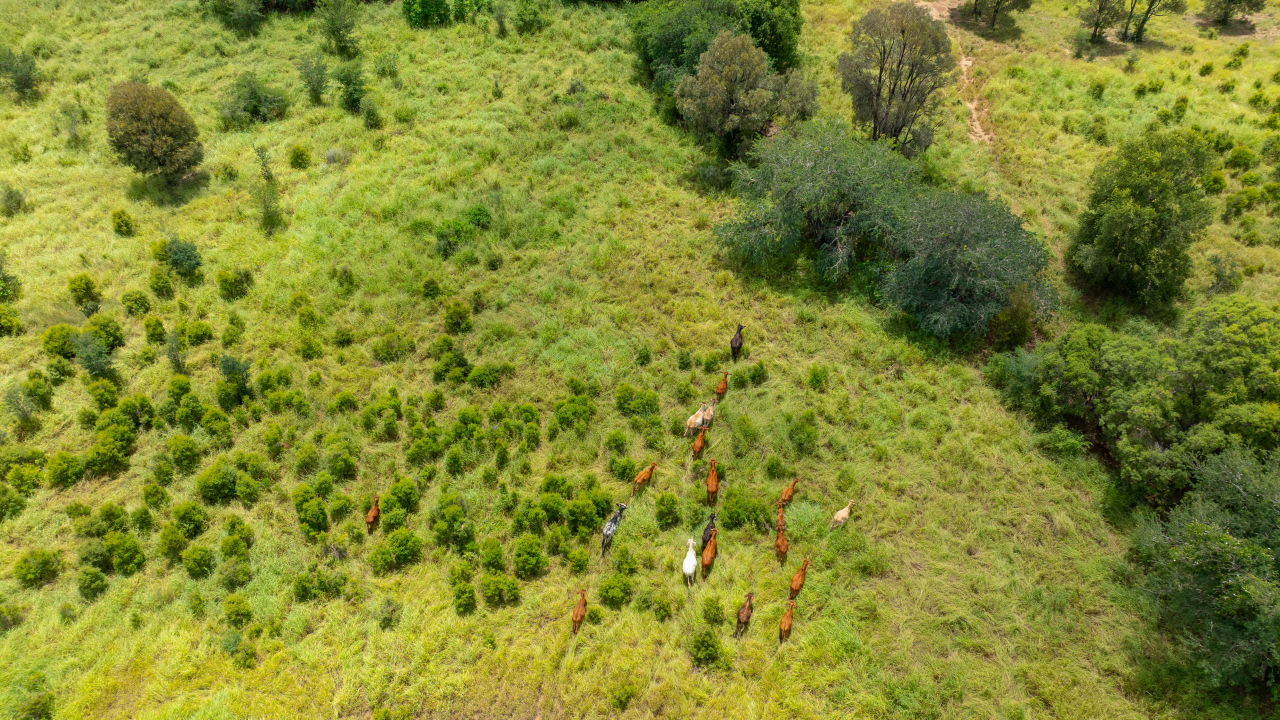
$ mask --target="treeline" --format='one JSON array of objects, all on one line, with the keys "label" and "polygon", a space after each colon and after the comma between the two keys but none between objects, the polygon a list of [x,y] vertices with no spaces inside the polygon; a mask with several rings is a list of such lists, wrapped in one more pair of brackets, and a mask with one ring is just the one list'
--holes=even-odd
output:
[{"label": "treeline", "polygon": [[1227,294],[1191,311],[1177,332],[1122,332],[1082,323],[1032,352],[1020,350],[993,358],[986,373],[1011,401],[1050,424],[1063,424],[1083,432],[1115,461],[1121,489],[1151,511],[1141,513],[1132,549],[1133,560],[1145,571],[1144,583],[1158,603],[1163,626],[1183,642],[1196,667],[1215,685],[1260,689],[1274,687],[1280,654],[1280,528],[1280,404],[1280,314],[1258,301]]},{"label": "treeline", "polygon": [[[992,358],[986,375],[1015,404],[1055,429],[1050,435],[1059,449],[1095,444],[1114,462],[1121,495],[1139,510],[1131,557],[1142,571],[1141,582],[1157,603],[1161,625],[1183,644],[1189,660],[1212,685],[1270,693],[1276,689],[1280,658],[1280,523],[1280,332],[1280,312],[1241,295],[1223,294],[1189,311],[1178,328],[1162,331],[1139,319],[1118,330],[1084,322],[1032,350],[1020,349]],[[1189,248],[1202,237],[1213,213],[1201,180],[1213,174],[1219,162],[1210,133],[1193,129],[1161,132],[1125,145],[1095,170],[1089,202],[1065,258],[1073,278],[1084,290],[1117,298],[1139,309],[1165,311],[1183,296],[1191,268]],[[1221,276],[1209,292],[1231,293],[1240,280]]]}]

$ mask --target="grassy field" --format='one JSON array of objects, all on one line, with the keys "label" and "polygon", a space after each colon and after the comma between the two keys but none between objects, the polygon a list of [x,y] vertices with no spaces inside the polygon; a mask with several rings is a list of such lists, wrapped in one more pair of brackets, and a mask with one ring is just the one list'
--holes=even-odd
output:
[{"label": "grassy field", "polygon": [[[640,558],[636,590],[671,597],[677,610],[665,623],[633,604],[569,634],[575,589],[586,588],[593,607],[609,562],[592,542],[590,568],[578,577],[554,557],[547,576],[521,584],[521,604],[456,616],[447,573],[456,556],[428,542],[424,562],[380,578],[365,559],[380,532],[336,565],[354,579],[344,599],[296,603],[291,580],[322,557],[300,530],[289,494],[300,479],[286,450],[275,482],[255,506],[214,508],[213,545],[226,515],[242,514],[258,536],[251,553],[254,667],[235,666],[217,579],[194,580],[155,553],[155,534],[143,537],[147,566],[87,604],[75,589],[76,534],[65,510],[71,503],[133,507],[171,429],[143,433],[128,473],[63,490],[37,489],[21,515],[0,524],[0,596],[24,609],[26,621],[0,637],[0,707],[7,713],[44,686],[54,694],[56,718],[366,717],[382,707],[417,717],[1173,718],[1249,716],[1206,699],[1150,659],[1169,656],[1127,581],[1124,533],[1104,519],[1107,472],[1094,460],[1046,456],[1030,424],[1005,410],[969,359],[919,341],[887,313],[853,298],[744,278],[721,265],[709,228],[733,209],[730,196],[706,192],[695,178],[708,153],[658,117],[630,53],[627,6],[558,6],[544,32],[498,39],[491,19],[423,32],[406,27],[397,4],[362,7],[362,58],[387,126],[374,132],[333,104],[308,106],[294,64],[320,45],[309,17],[271,17],[257,37],[240,40],[200,14],[194,0],[100,4],[0,0],[0,33],[36,54],[46,79],[38,102],[0,101],[0,178],[24,191],[30,209],[0,223],[0,242],[25,291],[15,306],[28,332],[0,340],[1,391],[46,364],[38,334],[54,322],[83,323],[65,288],[69,275],[89,272],[129,336],[117,362],[129,391],[161,399],[172,370],[118,303],[123,291],[147,288],[153,242],[174,234],[203,252],[207,280],[155,305],[166,325],[204,318],[219,337],[234,311],[247,323],[239,344],[192,347],[187,358],[196,393],[210,403],[221,352],[287,371],[313,410],[234,425],[235,449],[262,453],[269,422],[295,429],[299,442],[341,430],[361,439],[358,477],[338,490],[358,499],[414,475],[400,442],[380,442],[326,404],[343,389],[365,401],[393,386],[405,397],[445,390],[444,425],[464,407],[530,402],[541,411],[542,445],[498,471],[491,461],[423,482],[423,507],[407,525],[429,538],[427,514],[445,485],[464,493],[479,536],[512,540],[510,516],[494,506],[498,483],[529,496],[547,473],[596,477],[619,502],[631,489],[608,474],[604,437],[622,429],[630,458],[659,462],[652,490],[632,501],[616,541]],[[1202,38],[1192,18],[1159,18],[1131,73],[1122,52],[1072,59],[1073,15],[1057,4],[1017,16],[1019,31],[990,38],[953,26],[958,48],[972,60],[929,160],[945,178],[1002,196],[1059,250],[1085,195],[1088,170],[1108,149],[1062,127],[1103,115],[1112,140],[1134,134],[1180,93],[1192,98],[1186,121],[1222,127],[1258,149],[1264,136],[1244,99],[1275,65],[1274,18],[1258,17],[1256,35]],[[774,559],[771,534],[750,528],[723,532],[715,572],[691,591],[680,585],[684,540],[701,532],[704,462],[689,459],[688,441],[665,431],[711,395],[729,336],[736,322],[745,323],[749,364],[764,363],[767,380],[728,391],[704,456],[720,461],[725,481],[772,500],[791,474],[802,478],[788,517],[792,551],[784,568]],[[112,159],[103,130],[103,99],[110,84],[133,76],[170,88],[201,126],[207,179],[175,202],[158,196]],[[516,372],[491,391],[433,382],[427,349],[442,332],[442,300],[426,301],[418,290],[428,276],[477,309],[473,329],[458,339],[472,361],[512,363]],[[825,110],[846,112],[831,65],[863,3],[807,3],[806,68],[820,83]],[[286,118],[236,133],[218,130],[217,105],[232,79],[250,68],[293,100]],[[733,610],[748,590],[757,594],[754,625],[740,642],[718,626],[729,659],[717,670],[695,669],[688,653],[707,596]],[[93,441],[76,416],[93,402],[75,379],[60,387],[28,446],[81,453]],[[1235,225],[1216,225],[1205,247],[1260,266],[1244,290],[1276,300],[1275,247],[1236,243]],[[264,240],[251,193],[257,182],[256,145],[268,148],[281,190],[287,228]],[[570,378],[597,383],[596,413],[585,435],[545,432],[555,403],[567,397]],[[447,261],[437,256],[434,229],[479,202],[495,221]],[[52,586],[23,590],[8,568],[37,546],[60,550],[66,567]],[[621,382],[659,393],[663,433],[647,433],[613,408]],[[788,644],[776,642],[789,579],[803,556],[813,561]],[[302,329],[289,302],[305,292],[321,318],[322,357],[301,358]],[[1203,61],[1222,66],[1241,42],[1252,43],[1233,95],[1196,73]],[[252,268],[256,283],[246,299],[225,303],[211,279],[218,269]],[[70,102],[87,109],[86,146],[73,150],[57,132],[59,107]],[[394,330],[414,338],[417,350],[397,362],[375,362],[369,346]],[[653,512],[656,494],[678,492],[686,522],[660,531]],[[788,430],[807,409],[816,413],[817,447],[801,453]],[[114,235],[109,214],[126,208],[140,228],[135,238]],[[971,140],[966,99],[976,104],[992,141]],[[1135,100],[1131,86],[1151,76],[1167,78],[1163,92]],[[292,170],[284,157],[294,144],[309,149],[315,165]],[[827,519],[850,498],[855,512],[846,527],[828,532]],[[373,77],[374,58],[395,52],[397,77]],[[194,496],[191,477],[169,487],[174,502]],[[332,271],[351,268],[357,288],[344,293]],[[396,624],[380,627],[388,600],[402,606]],[[334,535],[362,536],[354,511]],[[765,464],[776,456],[791,473],[771,480]],[[337,328],[353,331],[350,348],[327,342]],[[349,164],[323,162],[332,147],[350,152]],[[1106,80],[1103,102],[1087,95],[1092,80]],[[824,386],[809,383],[814,367],[830,371]],[[699,361],[682,370],[682,349]]]}]

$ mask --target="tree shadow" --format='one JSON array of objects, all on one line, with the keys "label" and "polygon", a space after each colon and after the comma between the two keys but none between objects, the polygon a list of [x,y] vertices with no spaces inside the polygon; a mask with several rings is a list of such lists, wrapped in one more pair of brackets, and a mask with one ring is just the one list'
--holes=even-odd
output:
[{"label": "tree shadow", "polygon": [[186,176],[175,183],[168,183],[164,179],[153,176],[141,176],[133,178],[125,194],[129,199],[137,201],[147,201],[161,207],[173,207],[185,205],[208,186],[210,178],[209,174],[201,169]]},{"label": "tree shadow", "polygon": [[986,40],[1005,43],[1022,39],[1023,31],[1018,25],[1011,13],[1004,13],[998,17],[994,27],[984,18],[975,17],[972,12],[966,10],[972,3],[967,3],[949,9],[949,18],[952,24],[968,31]]},{"label": "tree shadow", "polygon": [[1221,35],[1231,36],[1235,37],[1253,35],[1258,31],[1256,26],[1249,18],[1236,18],[1224,23],[1219,22],[1215,19],[1202,14],[1197,14],[1195,24],[1201,31],[1215,30]]}]

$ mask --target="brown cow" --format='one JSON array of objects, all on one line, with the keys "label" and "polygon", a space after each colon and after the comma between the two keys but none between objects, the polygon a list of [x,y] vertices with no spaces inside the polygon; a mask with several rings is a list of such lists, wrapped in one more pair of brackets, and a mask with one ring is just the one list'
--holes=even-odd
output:
[{"label": "brown cow", "polygon": [[367,533],[371,534],[378,521],[380,515],[379,506],[379,495],[373,497],[372,505],[365,517]]},{"label": "brown cow", "polygon": [[713,505],[716,503],[719,487],[718,474],[716,468],[716,460],[712,459],[710,462],[710,467],[706,479],[707,500],[708,504]]},{"label": "brown cow", "polygon": [[585,616],[586,610],[586,593],[585,589],[579,589],[579,598],[572,612],[572,632],[576,635]]},{"label": "brown cow", "polygon": [[794,495],[796,485],[798,481],[798,478],[794,478],[783,490],[778,503],[781,505],[789,504],[791,502]]},{"label": "brown cow", "polygon": [[786,609],[780,621],[779,634],[779,641],[784,642],[788,639],[791,632],[793,621],[793,613],[795,605],[795,600],[793,599],[788,601]]},{"label": "brown cow", "polygon": [[785,535],[785,526],[781,525],[777,529],[776,544],[775,542],[777,556],[780,563],[785,563],[786,556],[789,550],[789,542]]},{"label": "brown cow", "polygon": [[693,443],[692,448],[692,452],[695,457],[699,456],[705,446],[705,434],[706,430],[702,428]]},{"label": "brown cow", "polygon": [[633,494],[639,491],[643,485],[647,484],[651,479],[657,462],[653,462],[646,468],[640,471],[635,477],[633,481]]},{"label": "brown cow", "polygon": [[702,575],[705,580],[708,575],[716,557],[717,551],[717,541],[718,529],[713,528],[711,532],[711,536],[701,555],[701,559]]},{"label": "brown cow", "polygon": [[800,569],[792,577],[790,585],[790,598],[794,599],[800,592],[804,585],[805,581],[807,567],[811,564],[809,558],[804,558]]},{"label": "brown cow", "polygon": [[715,388],[715,393],[718,399],[722,399],[726,393],[728,388],[728,383],[727,379],[730,374],[728,371],[724,371],[722,379],[718,383]]},{"label": "brown cow", "polygon": [[744,598],[744,602],[738,611],[737,616],[737,622],[734,634],[734,638],[740,638],[744,633],[749,625],[753,610],[752,600],[754,596],[753,592],[747,592]]},{"label": "brown cow", "polygon": [[779,503],[777,510],[775,526],[780,530],[786,528],[785,513],[785,509],[783,505]]}]

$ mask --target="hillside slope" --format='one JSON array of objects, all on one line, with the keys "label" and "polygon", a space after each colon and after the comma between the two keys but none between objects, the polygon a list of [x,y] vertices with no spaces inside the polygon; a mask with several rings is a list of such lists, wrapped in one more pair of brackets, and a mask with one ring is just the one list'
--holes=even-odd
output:
[{"label": "hillside slope", "polygon": [[[0,708],[14,708],[47,687],[58,717],[135,718],[307,717],[362,718],[383,707],[417,717],[1179,717],[1181,711],[1141,692],[1139,653],[1151,631],[1122,585],[1124,542],[1099,511],[1106,474],[1094,463],[1046,458],[1027,424],[1004,410],[970,363],[919,342],[859,299],[742,279],[719,264],[708,227],[731,210],[730,198],[702,192],[693,173],[705,151],[656,117],[629,50],[626,8],[565,6],[541,34],[496,38],[491,21],[413,32],[393,4],[362,7],[362,57],[386,127],[372,131],[333,104],[310,108],[297,79],[296,62],[319,46],[308,17],[272,17],[254,39],[238,39],[201,15],[191,0],[93,5],[0,1],[0,29],[39,56],[45,95],[35,103],[0,102],[0,174],[25,193],[30,209],[0,224],[8,268],[25,283],[16,308],[28,332],[0,340],[4,390],[47,364],[38,337],[51,324],[85,322],[66,291],[68,276],[89,272],[128,337],[117,361],[125,394],[144,393],[161,405],[172,371],[163,346],[147,345],[141,320],[124,315],[121,293],[148,287],[152,244],[171,235],[195,243],[204,257],[206,281],[151,303],[167,328],[204,319],[216,338],[185,351],[195,395],[213,404],[220,354],[251,361],[254,375],[283,368],[306,408],[233,419],[233,448],[209,448],[202,469],[225,452],[267,453],[264,437],[273,423],[294,434],[256,504],[215,506],[203,542],[217,548],[226,516],[241,515],[256,533],[244,589],[254,620],[241,632],[227,626],[218,574],[197,581],[157,552],[157,532],[141,533],[147,564],[89,604],[77,593],[75,559],[84,542],[66,511],[75,503],[135,507],[173,428],[144,431],[126,473],[33,492],[21,514],[0,524],[0,595],[23,610],[25,622],[0,636]],[[501,485],[529,499],[547,474],[562,474],[581,492],[595,476],[611,499],[631,503],[614,544],[638,558],[634,601],[571,636],[568,616],[578,587],[599,607],[599,584],[612,568],[591,536],[589,569],[579,576],[554,556],[546,576],[520,583],[520,604],[456,615],[448,575],[458,556],[432,542],[429,514],[446,488],[462,492],[479,537],[513,541],[511,513],[497,504]],[[307,602],[293,599],[293,579],[326,556],[302,533],[291,497],[299,482],[297,447],[337,432],[359,439],[358,474],[334,490],[358,500],[409,476],[421,484],[421,507],[406,524],[427,540],[424,561],[380,577],[366,559],[383,530],[364,541],[358,508],[333,519],[332,539],[350,553],[332,566],[352,578],[345,597]],[[407,420],[387,442],[329,404],[346,390],[364,407],[391,387],[404,399],[444,391],[443,427],[471,405],[488,415],[496,403],[530,403],[538,410],[538,444],[499,469],[491,453],[471,459],[456,477],[438,460],[425,471],[406,460]],[[103,98],[112,83],[131,76],[169,87],[202,129],[208,178],[173,204],[112,160],[103,129]],[[772,535],[755,527],[723,530],[715,571],[690,591],[679,580],[686,539],[701,533],[704,465],[670,429],[710,396],[721,369],[736,371],[703,457],[721,462],[725,489],[771,503],[791,475],[802,479],[787,521],[793,549],[784,567],[774,559]],[[442,309],[455,298],[472,308],[474,329],[454,334],[472,363],[509,363],[514,371],[491,390],[433,379],[429,349],[444,330]],[[219,131],[216,108],[229,83],[250,68],[293,101],[285,119],[238,132]],[[76,419],[93,401],[78,377],[61,386],[23,447],[82,454],[94,438]],[[756,619],[740,642],[721,624],[725,666],[696,670],[688,654],[709,596],[730,610],[754,590]],[[257,145],[268,149],[280,187],[287,228],[266,239],[256,225]],[[628,502],[630,484],[612,477],[605,439],[620,430],[625,458],[659,464],[651,489]],[[65,569],[49,587],[23,589],[8,570],[32,548],[58,550]],[[593,387],[595,412],[583,431],[549,431],[556,404],[569,397],[571,380]],[[436,250],[440,229],[478,203],[494,218],[446,261]],[[788,644],[776,642],[789,579],[804,556],[813,560]],[[614,405],[621,384],[658,393],[659,419],[625,418]],[[56,134],[58,107],[79,101],[88,113],[85,148],[72,149]],[[256,281],[244,300],[219,298],[217,271],[250,268]],[[663,492],[677,492],[683,517],[675,529],[659,530],[653,505]],[[415,341],[405,358],[380,363],[372,348],[397,332]],[[745,323],[749,357],[731,368],[724,349],[735,323]],[[196,497],[195,472],[170,484],[171,505]],[[136,220],[136,237],[113,234],[110,213],[122,207]],[[660,622],[640,596],[670,598],[675,615]],[[291,145],[307,147],[315,164],[295,170],[284,162]],[[245,320],[244,337],[224,348],[219,341],[234,314]],[[851,498],[854,514],[842,529],[827,531],[828,517]],[[373,60],[392,51],[398,77],[374,77]],[[833,38],[813,9],[811,44]],[[826,43],[810,71],[830,83]],[[423,298],[424,279],[438,279],[444,298]],[[321,356],[304,359],[306,338],[321,339]],[[350,163],[324,161],[331,148],[350,152]],[[297,317],[306,294],[319,322]],[[350,347],[333,343],[336,329],[352,331]],[[829,110],[845,107],[826,87]]]}]

